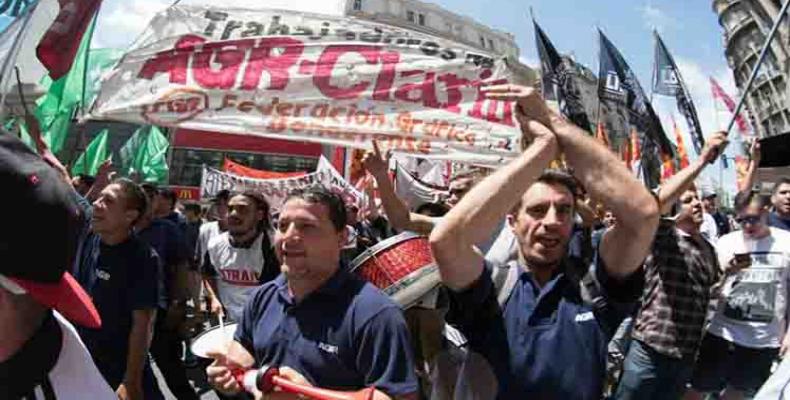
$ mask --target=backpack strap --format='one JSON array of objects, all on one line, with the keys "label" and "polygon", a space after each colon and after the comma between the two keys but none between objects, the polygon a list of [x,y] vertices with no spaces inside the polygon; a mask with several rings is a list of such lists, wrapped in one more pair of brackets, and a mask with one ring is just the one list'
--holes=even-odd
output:
[{"label": "backpack strap", "polygon": [[518,261],[513,260],[504,265],[492,266],[492,280],[497,293],[497,301],[501,307],[503,306],[509,297],[515,286],[518,280],[520,268]]}]

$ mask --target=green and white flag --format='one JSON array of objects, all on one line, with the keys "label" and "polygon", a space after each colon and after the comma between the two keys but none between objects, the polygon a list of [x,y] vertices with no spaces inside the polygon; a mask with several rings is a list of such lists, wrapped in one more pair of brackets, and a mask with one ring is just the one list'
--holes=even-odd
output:
[{"label": "green and white flag", "polygon": [[91,141],[83,153],[81,154],[72,167],[71,171],[72,175],[85,174],[93,176],[97,174],[99,167],[108,157],[108,149],[107,142],[108,130],[104,129]]},{"label": "green and white flag", "polygon": [[166,157],[169,144],[167,139],[156,126],[146,126],[138,129],[119,151],[121,162],[121,173],[126,176],[136,175],[144,182],[152,182],[163,184],[167,182],[168,172],[168,167],[166,161]]}]

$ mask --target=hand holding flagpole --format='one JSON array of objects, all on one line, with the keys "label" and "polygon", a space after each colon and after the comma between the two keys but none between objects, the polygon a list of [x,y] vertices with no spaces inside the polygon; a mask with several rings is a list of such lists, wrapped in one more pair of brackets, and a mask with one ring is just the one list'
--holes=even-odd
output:
[{"label": "hand holding flagpole", "polygon": [[785,1],[759,55],[757,62],[753,69],[749,78],[743,90],[740,98],[725,131],[728,135],[731,130],[742,108],[749,91],[765,58],[771,43],[776,34],[781,23],[790,5],[790,0],[785,0]]}]

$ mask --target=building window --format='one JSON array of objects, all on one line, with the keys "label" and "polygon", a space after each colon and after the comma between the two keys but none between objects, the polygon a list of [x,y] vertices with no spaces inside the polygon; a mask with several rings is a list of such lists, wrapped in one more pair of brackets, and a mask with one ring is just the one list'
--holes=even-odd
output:
[{"label": "building window", "polygon": [[425,26],[426,24],[425,14],[419,13],[418,16],[418,24],[421,26]]},{"label": "building window", "polygon": [[353,10],[356,11],[361,11],[362,9],[362,0],[354,0],[353,5]]},{"label": "building window", "polygon": [[408,10],[406,14],[406,17],[408,21],[414,23],[415,21],[415,15],[414,11]]},{"label": "building window", "polygon": [[494,50],[495,50],[495,48],[494,43],[492,39],[488,39],[488,43],[489,49]]},{"label": "building window", "polygon": [[480,45],[483,48],[487,47],[486,46],[485,39],[482,35],[479,37]]}]

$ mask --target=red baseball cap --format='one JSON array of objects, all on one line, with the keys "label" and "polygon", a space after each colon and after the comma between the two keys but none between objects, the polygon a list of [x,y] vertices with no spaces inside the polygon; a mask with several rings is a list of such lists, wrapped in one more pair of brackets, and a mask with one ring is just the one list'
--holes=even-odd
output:
[{"label": "red baseball cap", "polygon": [[3,194],[0,198],[0,208],[7,211],[5,229],[0,230],[0,259],[6,260],[0,264],[0,285],[17,294],[27,294],[40,304],[55,309],[73,322],[88,327],[97,328],[101,326],[101,319],[89,296],[68,272],[74,264],[84,218],[77,203],[73,190],[55,170],[17,138],[3,130],[0,134],[0,185],[3,189]]}]

